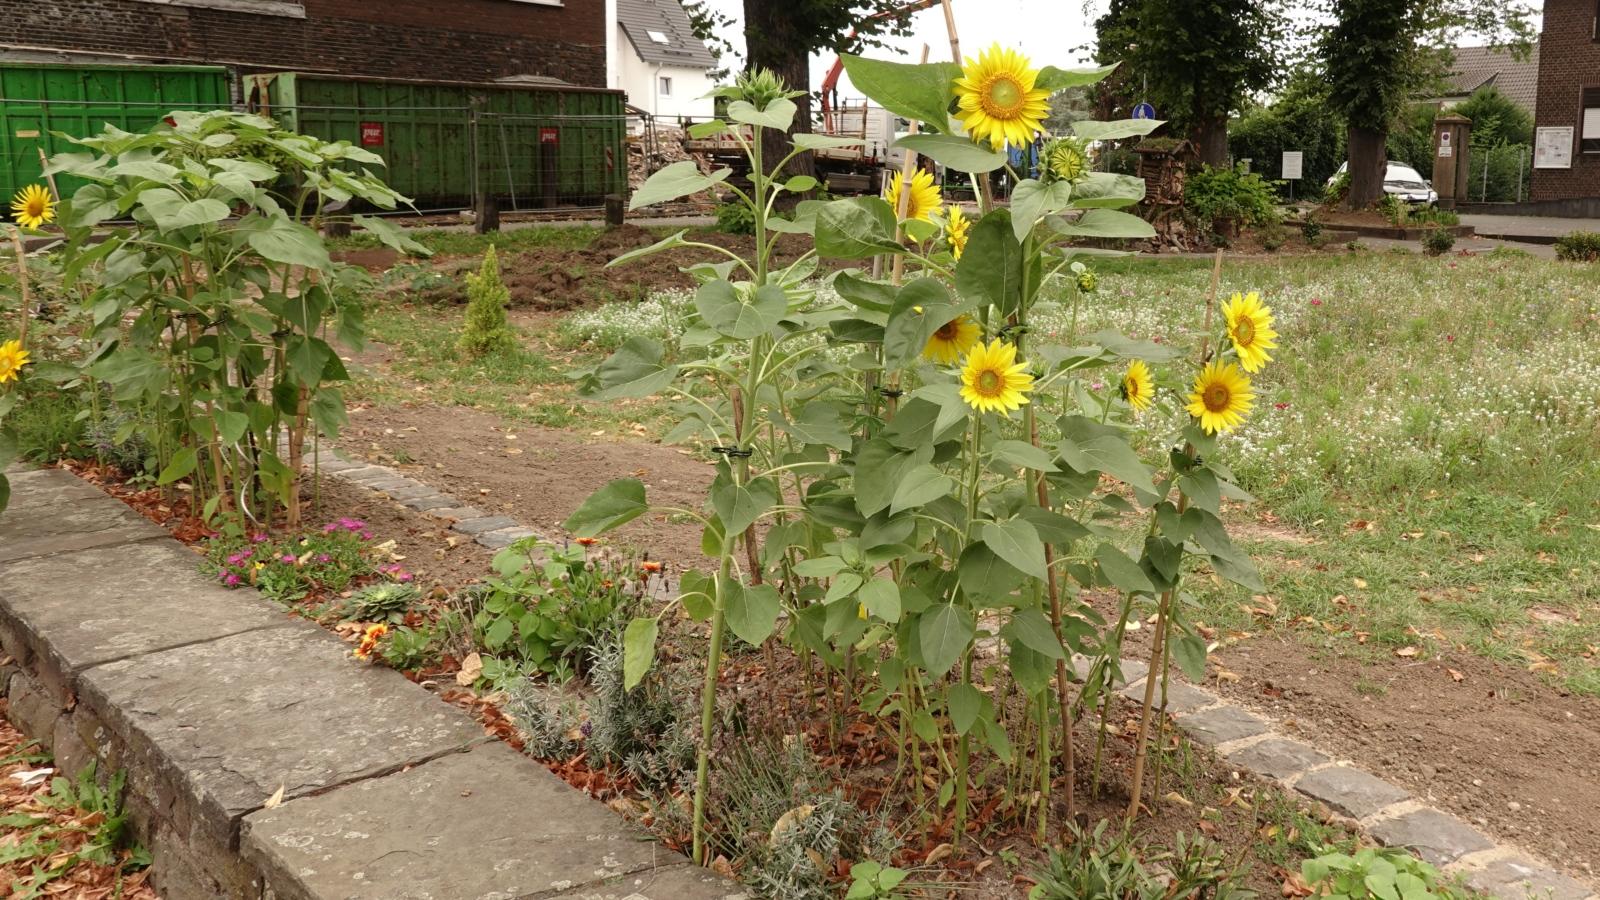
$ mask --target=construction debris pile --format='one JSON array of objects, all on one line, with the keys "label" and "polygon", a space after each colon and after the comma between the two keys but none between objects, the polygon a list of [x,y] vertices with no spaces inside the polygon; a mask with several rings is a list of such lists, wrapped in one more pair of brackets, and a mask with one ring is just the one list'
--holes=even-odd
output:
[{"label": "construction debris pile", "polygon": [[669,125],[649,124],[638,134],[630,133],[627,140],[629,181],[630,189],[637,190],[651,174],[672,163],[688,160],[695,161],[703,173],[710,174],[714,167],[704,155],[688,151],[685,146],[687,136],[684,130]]}]

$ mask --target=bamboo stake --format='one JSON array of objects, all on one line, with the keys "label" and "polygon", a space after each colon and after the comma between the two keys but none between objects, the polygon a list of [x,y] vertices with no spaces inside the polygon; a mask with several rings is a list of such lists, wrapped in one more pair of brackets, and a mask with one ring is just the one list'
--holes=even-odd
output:
[{"label": "bamboo stake", "polygon": [[[909,212],[911,195],[910,180],[916,168],[918,153],[906,147],[904,161],[900,175],[900,189],[896,207],[896,222],[904,221]],[[895,285],[901,284],[904,276],[904,254],[896,254],[892,261],[891,278]],[[920,123],[917,119],[909,123],[908,135],[918,134]],[[928,60],[930,52],[929,45],[923,44],[920,62],[925,64]],[[898,234],[903,243],[905,236],[903,227]]]},{"label": "bamboo stake", "polygon": [[31,295],[26,262],[26,255],[20,229],[12,226],[10,233],[15,254],[21,302],[18,343],[26,348],[31,314]]},{"label": "bamboo stake", "polygon": [[[945,19],[953,61],[958,66],[964,64],[957,27],[955,22],[951,0],[940,0]],[[987,173],[980,175],[973,172],[972,177],[977,189],[980,211],[980,215],[986,213],[994,207],[993,191]]]},{"label": "bamboo stake", "polygon": [[55,179],[53,173],[45,172],[48,168],[48,161],[42,147],[38,147],[37,150],[43,175],[46,180],[52,195],[56,202],[60,202],[61,196]]}]

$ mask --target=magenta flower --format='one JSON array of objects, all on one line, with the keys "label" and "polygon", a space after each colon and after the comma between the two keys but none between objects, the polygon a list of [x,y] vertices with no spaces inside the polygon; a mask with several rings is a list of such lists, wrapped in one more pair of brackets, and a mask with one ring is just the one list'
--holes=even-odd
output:
[{"label": "magenta flower", "polygon": [[1312,306],[1322,306],[1323,301],[1319,299],[1313,298],[1310,302]]},{"label": "magenta flower", "polygon": [[227,557],[228,564],[237,566],[242,564],[253,556],[253,551],[247,549],[236,553]]},{"label": "magenta flower", "polygon": [[262,533],[252,535],[251,541],[254,543],[259,544],[267,542],[269,539],[268,535]]},{"label": "magenta flower", "polygon": [[242,583],[242,579],[236,574],[229,572],[223,578],[224,584],[230,587],[237,587]]},{"label": "magenta flower", "polygon": [[291,553],[285,553],[280,558],[280,562],[287,564],[294,564],[296,561],[296,556]]},{"label": "magenta flower", "polygon": [[328,554],[324,553],[318,555],[316,559],[318,563],[326,564],[332,562],[332,557]]}]

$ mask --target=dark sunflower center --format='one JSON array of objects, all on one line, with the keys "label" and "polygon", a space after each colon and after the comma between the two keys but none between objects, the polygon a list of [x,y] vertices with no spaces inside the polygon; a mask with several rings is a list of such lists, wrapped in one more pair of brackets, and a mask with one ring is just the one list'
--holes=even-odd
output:
[{"label": "dark sunflower center", "polygon": [[1125,380],[1125,395],[1129,398],[1137,398],[1140,394],[1140,386],[1137,379],[1130,377]]},{"label": "dark sunflower center", "polygon": [[1021,87],[1014,79],[1002,75],[991,84],[988,94],[990,104],[994,111],[1000,113],[1012,113],[1021,105],[1023,94]]},{"label": "dark sunflower center", "polygon": [[936,332],[936,338],[947,342],[956,340],[959,330],[959,320],[952,320],[939,328]]},{"label": "dark sunflower center", "polygon": [[994,395],[999,393],[1002,386],[1001,376],[993,370],[981,372],[977,379],[978,390],[985,395]]},{"label": "dark sunflower center", "polygon": [[1237,323],[1235,327],[1235,339],[1237,343],[1246,346],[1252,345],[1256,334],[1256,328],[1254,322],[1247,318],[1242,318]]},{"label": "dark sunflower center", "polygon": [[1203,402],[1207,409],[1214,413],[1222,412],[1228,408],[1231,398],[1231,392],[1227,386],[1219,383],[1214,383],[1207,387],[1203,394]]}]

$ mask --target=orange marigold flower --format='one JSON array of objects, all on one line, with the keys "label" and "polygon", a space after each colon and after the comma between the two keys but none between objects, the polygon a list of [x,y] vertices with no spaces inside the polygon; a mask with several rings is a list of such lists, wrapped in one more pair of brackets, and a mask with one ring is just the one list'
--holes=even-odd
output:
[{"label": "orange marigold flower", "polygon": [[598,539],[591,537],[581,537],[576,539],[576,543],[585,547],[591,547],[598,543]]},{"label": "orange marigold flower", "polygon": [[663,564],[659,562],[647,560],[640,565],[643,572],[649,574],[658,573],[663,570]]}]

